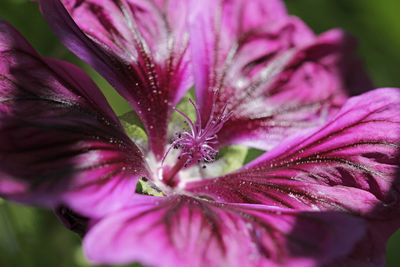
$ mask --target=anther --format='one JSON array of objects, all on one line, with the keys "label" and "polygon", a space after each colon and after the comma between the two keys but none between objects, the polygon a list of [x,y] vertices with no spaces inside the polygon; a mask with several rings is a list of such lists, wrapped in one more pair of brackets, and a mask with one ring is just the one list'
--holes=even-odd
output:
[{"label": "anther", "polygon": [[[225,109],[226,107],[223,108],[222,113],[215,117],[214,111],[216,95],[214,97],[210,118],[203,128],[199,109],[197,107],[191,99],[188,99],[195,109],[196,115],[196,121],[195,123],[185,114],[181,111],[175,108],[176,113],[177,112],[185,118],[184,122],[187,126],[187,130],[182,131],[175,134],[176,138],[172,142],[171,146],[167,151],[163,158],[162,163],[163,164],[166,157],[172,148],[176,149],[178,148],[182,149],[178,158],[178,162],[171,168],[167,168],[163,175],[163,179],[166,184],[171,185],[177,183],[171,181],[178,179],[175,176],[181,168],[186,168],[191,166],[194,162],[201,163],[209,163],[214,161],[218,151],[213,148],[217,143],[217,134],[220,130],[225,122],[229,119],[232,113],[224,114]],[[201,168],[206,168],[205,164],[203,164]]]}]

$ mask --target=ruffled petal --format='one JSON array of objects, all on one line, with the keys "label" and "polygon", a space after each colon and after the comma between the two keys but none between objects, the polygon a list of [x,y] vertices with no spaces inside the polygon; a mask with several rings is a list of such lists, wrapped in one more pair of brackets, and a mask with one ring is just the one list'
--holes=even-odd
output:
[{"label": "ruffled petal", "polygon": [[28,203],[55,207],[64,202],[82,214],[99,216],[124,205],[124,201],[131,198],[135,191],[136,180],[139,175],[147,175],[146,166],[141,152],[124,133],[122,127],[99,89],[82,71],[69,63],[40,57],[19,33],[5,22],[0,22],[0,159],[0,195],[6,198]]},{"label": "ruffled petal", "polygon": [[222,177],[190,183],[185,188],[191,192],[211,197],[217,200],[232,202],[259,203],[289,208],[304,209],[337,210],[345,211],[381,220],[390,220],[399,217],[400,207],[399,189],[400,115],[400,89],[391,89],[387,88],[373,91],[357,97],[351,98],[336,116],[323,126],[287,140],[271,151],[266,153],[236,172]]},{"label": "ruffled petal", "polygon": [[363,220],[342,213],[303,213],[285,209],[279,209],[258,205],[236,204],[224,204],[177,195],[170,197],[149,197],[137,202],[135,206],[115,213],[99,222],[85,236],[83,244],[87,256],[94,264],[123,264],[133,262],[139,262],[146,265],[163,267],[204,266],[214,267],[219,266],[319,266],[345,256],[357,241],[361,239],[365,230]]},{"label": "ruffled petal", "polygon": [[72,0],[40,0],[40,6],[43,13],[50,26],[63,43],[77,55],[91,65],[111,83],[130,103],[141,118],[148,133],[151,148],[158,158],[162,157],[167,140],[167,128],[172,106],[176,104],[191,85],[190,68],[186,52],[189,40],[185,25],[187,10],[186,1],[182,0],[177,1],[157,0],[148,1],[140,0],[107,0],[103,1],[95,0],[84,1]]},{"label": "ruffled petal", "polygon": [[213,101],[213,91],[218,91],[215,107],[215,113],[221,113],[226,104],[226,112],[234,113],[218,134],[219,145],[242,144],[268,150],[288,136],[306,128],[320,125],[342,105],[347,97],[347,91],[358,91],[363,85],[365,90],[372,88],[370,82],[353,54],[355,48],[353,40],[340,31],[334,30],[317,37],[297,18],[288,16],[283,8],[276,8],[277,1],[252,1],[251,5],[245,0],[217,1],[203,1],[199,4],[193,4],[190,22],[192,55],[195,81],[196,96],[203,118],[209,118]]}]

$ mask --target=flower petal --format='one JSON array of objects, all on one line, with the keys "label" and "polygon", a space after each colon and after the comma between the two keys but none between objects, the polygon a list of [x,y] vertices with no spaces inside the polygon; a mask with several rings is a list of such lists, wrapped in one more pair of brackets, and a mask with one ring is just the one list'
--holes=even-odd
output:
[{"label": "flower petal", "polygon": [[276,206],[303,210],[342,211],[364,217],[367,221],[367,233],[347,257],[336,261],[332,266],[384,266],[386,241],[400,225],[399,169],[400,155],[400,89],[380,89],[349,100],[339,113],[325,125],[306,134],[291,138],[265,154],[235,173],[218,178],[188,184],[186,190],[221,201],[253,203],[261,203]]},{"label": "flower petal", "polygon": [[132,262],[139,262],[146,265],[163,267],[204,266],[320,266],[337,258],[345,256],[365,232],[363,220],[344,214],[336,213],[301,213],[290,210],[267,207],[262,205],[224,204],[183,196],[173,196],[171,197],[148,197],[131,208],[120,211],[102,220],[89,231],[84,239],[84,249],[89,259],[96,264],[122,264]]},{"label": "flower petal", "polygon": [[130,199],[134,193],[137,175],[146,175],[146,168],[141,152],[124,133],[121,125],[98,88],[80,69],[66,62],[41,58],[18,32],[5,22],[0,22],[0,159],[0,196],[19,201],[55,207],[64,202],[76,210],[86,215],[91,214],[100,215],[122,206],[125,199]]},{"label": "flower petal", "polygon": [[43,13],[50,26],[67,47],[80,57],[91,65],[111,83],[119,92],[131,104],[142,120],[149,135],[151,148],[157,157],[161,158],[167,141],[167,128],[172,106],[176,104],[191,85],[189,63],[186,53],[188,41],[185,25],[187,6],[184,0],[172,1],[154,0],[150,1],[138,0],[107,0],[103,1],[95,0],[84,1],[72,0],[40,0],[40,6]]},{"label": "flower petal", "polygon": [[[400,137],[400,89],[385,88],[373,91],[357,97],[351,98],[336,116],[323,126],[287,140],[271,151],[266,153],[236,172],[222,177],[187,184],[186,189],[194,193],[211,197],[219,201],[257,203],[297,209],[312,209],[344,211],[367,217],[372,220],[389,222],[394,220],[400,223],[399,169]],[[394,226],[385,230],[389,232],[396,230]]]},{"label": "flower petal", "polygon": [[[190,18],[191,42],[197,101],[203,117],[207,119],[210,114],[213,98],[213,91],[218,91],[215,110],[219,114],[226,104],[227,112],[233,112],[233,115],[218,134],[220,146],[232,144],[242,144],[268,150],[275,146],[284,138],[305,128],[322,124],[327,116],[334,114],[346,99],[346,91],[358,89],[362,86],[366,89],[372,87],[353,54],[354,49],[353,40],[336,29],[317,37],[298,19],[287,15],[282,8],[276,8],[278,1],[252,1],[251,6],[245,0],[236,0],[220,2],[218,9],[214,1],[204,1],[193,7],[194,11]],[[351,68],[351,76],[347,73]]]}]

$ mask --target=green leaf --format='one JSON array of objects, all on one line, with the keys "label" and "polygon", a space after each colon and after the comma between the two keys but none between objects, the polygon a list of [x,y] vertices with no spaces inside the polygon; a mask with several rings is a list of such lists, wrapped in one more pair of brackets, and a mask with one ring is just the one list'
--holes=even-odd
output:
[{"label": "green leaf", "polygon": [[242,166],[243,166],[248,150],[248,148],[243,146],[233,145],[235,146],[230,146],[221,148],[219,151],[218,157],[219,159],[223,159],[225,162],[221,174],[224,174],[232,172],[238,169]]},{"label": "green leaf", "polygon": [[[188,99],[190,98],[191,100],[195,102],[194,93],[194,92],[191,88],[185,95],[181,100],[176,107],[177,109],[181,111],[186,115],[194,122],[196,122],[196,114],[195,110],[193,106]],[[169,133],[174,133],[182,130],[187,126],[184,122],[185,120],[182,115],[181,115],[177,112],[173,112],[171,116],[170,122],[168,127]]]},{"label": "green leaf", "polygon": [[254,148],[250,148],[249,147],[248,152],[244,161],[243,165],[247,164],[248,163],[254,159],[265,153],[266,151],[261,150]]},{"label": "green leaf", "polygon": [[134,111],[131,111],[119,116],[119,118],[127,134],[135,143],[143,148],[147,148],[148,146],[148,137],[144,129],[144,127],[140,119]]},{"label": "green leaf", "polygon": [[147,180],[147,178],[143,177],[139,179],[136,186],[136,193],[141,194],[155,196],[165,196],[153,183]]},{"label": "green leaf", "polygon": [[75,248],[74,255],[74,260],[77,266],[82,267],[91,267],[91,266],[88,261],[86,257],[83,252],[82,247],[83,246],[78,246]]}]

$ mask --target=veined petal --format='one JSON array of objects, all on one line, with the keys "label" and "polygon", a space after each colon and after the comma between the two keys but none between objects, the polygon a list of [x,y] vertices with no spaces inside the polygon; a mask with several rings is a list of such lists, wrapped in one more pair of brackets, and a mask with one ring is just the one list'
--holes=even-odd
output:
[{"label": "veined petal", "polygon": [[370,82],[353,54],[355,48],[353,40],[340,31],[334,30],[317,37],[297,18],[288,16],[281,7],[276,9],[277,1],[252,1],[251,5],[243,0],[233,1],[204,1],[194,6],[190,21],[192,57],[197,101],[203,117],[207,118],[211,110],[213,91],[219,92],[216,102],[215,113],[221,113],[226,104],[226,111],[234,114],[217,135],[220,146],[232,144],[242,144],[269,150],[286,137],[303,129],[321,124],[343,104],[347,96],[347,91],[355,91],[362,87],[367,90],[371,88]]},{"label": "veined petal", "polygon": [[67,47],[80,57],[91,65],[101,74],[128,100],[142,120],[148,133],[151,148],[158,158],[162,157],[167,140],[167,127],[172,108],[179,100],[191,85],[190,69],[186,51],[189,40],[185,25],[187,10],[186,1],[153,0],[149,1],[139,0],[91,0],[87,1],[69,0],[40,0],[40,6],[43,13],[50,26]]},{"label": "veined petal", "polygon": [[291,138],[235,173],[218,178],[188,184],[186,190],[221,201],[253,203],[261,203],[275,206],[307,210],[311,209],[349,212],[368,219],[368,234],[352,253],[353,260],[363,262],[368,258],[372,261],[380,262],[384,260],[384,249],[387,238],[398,228],[400,215],[399,183],[400,121],[400,89],[380,89],[349,100],[335,117],[322,127],[311,131],[307,134]]},{"label": "veined petal", "polygon": [[176,195],[171,197],[148,197],[128,208],[103,219],[88,232],[84,239],[84,249],[89,259],[96,264],[121,264],[136,262],[151,266],[172,267],[195,266],[193,267],[240,266],[319,266],[346,255],[363,235],[365,230],[363,220],[345,214],[335,213],[303,213],[290,210],[257,205],[239,204],[224,204],[183,196]]},{"label": "veined petal", "polygon": [[146,164],[140,151],[124,133],[121,125],[98,88],[82,71],[69,63],[40,57],[21,35],[7,23],[0,21],[0,159],[0,193],[2,197],[28,203],[54,207],[64,202],[77,211],[87,215],[99,216],[123,205],[125,200],[131,198],[134,193],[137,176],[146,174]]},{"label": "veined petal", "polygon": [[291,208],[317,207],[321,209],[339,209],[362,213],[371,211],[366,207],[374,207],[375,203],[388,204],[398,200],[397,188],[399,184],[397,173],[399,169],[400,135],[400,89],[385,88],[376,90],[350,99],[337,115],[323,126],[291,138],[234,173],[217,178],[195,182],[187,184],[186,190],[211,196],[217,199],[232,202],[243,202],[260,203]]},{"label": "veined petal", "polygon": [[[284,26],[282,21],[286,22],[287,14],[282,1],[276,0],[266,2],[260,0],[252,1],[250,5],[247,1],[238,0],[230,1],[198,1],[192,0],[191,5],[191,13],[189,17],[191,48],[197,103],[204,118],[208,118],[212,101],[213,90],[227,90],[221,85],[226,85],[227,81],[228,70],[232,69],[232,76],[240,74],[245,65],[259,59],[261,64],[268,60],[262,58],[283,46],[287,47],[291,40],[292,30],[288,33],[289,37],[279,34]],[[239,76],[234,79],[239,81]]]},{"label": "veined petal", "polygon": [[247,203],[260,203],[274,206],[304,210],[340,211],[364,217],[368,220],[366,235],[353,250],[349,258],[341,259],[337,264],[372,264],[383,265],[386,240],[400,225],[399,167],[400,157],[400,89],[385,88],[373,91],[350,99],[343,107],[336,116],[323,126],[288,140],[266,153],[236,172],[222,177],[188,184],[185,190],[220,201]]}]

